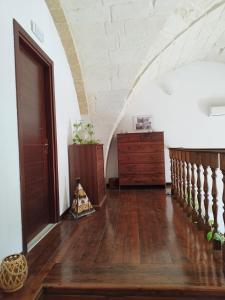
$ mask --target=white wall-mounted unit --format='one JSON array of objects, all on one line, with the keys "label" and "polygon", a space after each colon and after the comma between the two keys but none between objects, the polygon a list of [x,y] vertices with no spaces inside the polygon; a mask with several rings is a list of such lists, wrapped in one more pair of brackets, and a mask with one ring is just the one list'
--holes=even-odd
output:
[{"label": "white wall-mounted unit", "polygon": [[225,114],[225,106],[211,106],[209,112],[209,116],[224,116]]}]

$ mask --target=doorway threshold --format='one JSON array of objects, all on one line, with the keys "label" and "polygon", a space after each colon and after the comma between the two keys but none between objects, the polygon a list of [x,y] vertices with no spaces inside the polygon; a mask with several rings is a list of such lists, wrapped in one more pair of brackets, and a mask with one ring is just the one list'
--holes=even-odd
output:
[{"label": "doorway threshold", "polygon": [[27,245],[27,251],[30,252],[44,237],[58,224],[56,223],[54,224],[49,224],[34,237]]}]

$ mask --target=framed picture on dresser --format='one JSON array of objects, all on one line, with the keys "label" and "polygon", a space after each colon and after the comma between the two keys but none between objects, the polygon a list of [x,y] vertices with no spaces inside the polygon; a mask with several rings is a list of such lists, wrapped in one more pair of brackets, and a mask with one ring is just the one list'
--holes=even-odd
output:
[{"label": "framed picture on dresser", "polygon": [[133,117],[133,126],[134,130],[143,130],[152,131],[152,116],[150,115],[138,115]]}]

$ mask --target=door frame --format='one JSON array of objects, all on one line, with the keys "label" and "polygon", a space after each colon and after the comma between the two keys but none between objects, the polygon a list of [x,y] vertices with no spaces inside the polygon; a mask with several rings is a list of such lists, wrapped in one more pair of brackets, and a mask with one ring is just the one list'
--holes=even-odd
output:
[{"label": "door frame", "polygon": [[59,209],[58,174],[57,144],[55,109],[54,80],[54,63],[48,56],[29,35],[14,18],[13,20],[14,38],[15,62],[16,90],[17,106],[18,135],[19,147],[20,182],[21,209],[22,231],[23,252],[27,254],[27,239],[24,222],[25,216],[24,208],[25,190],[25,185],[24,178],[25,174],[23,158],[23,154],[21,134],[19,110],[20,88],[18,77],[19,79],[19,71],[20,59],[19,61],[20,44],[22,44],[40,60],[45,67],[45,82],[47,89],[46,105],[47,127],[49,148],[48,154],[49,184],[49,223],[57,223],[59,219]]}]

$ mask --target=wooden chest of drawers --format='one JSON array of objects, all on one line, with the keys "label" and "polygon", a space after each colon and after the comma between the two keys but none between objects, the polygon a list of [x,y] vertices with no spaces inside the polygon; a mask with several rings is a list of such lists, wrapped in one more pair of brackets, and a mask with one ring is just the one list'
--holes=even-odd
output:
[{"label": "wooden chest of drawers", "polygon": [[69,160],[70,182],[70,195],[71,201],[73,198],[73,193],[76,186],[76,178],[80,176],[81,183],[85,190],[92,203],[96,207],[101,207],[106,197],[104,171],[103,144],[86,144],[78,145],[74,144],[69,146]]},{"label": "wooden chest of drawers", "polygon": [[153,132],[149,133],[135,133],[117,134],[118,160],[118,165],[119,185],[165,185],[165,176],[164,153],[164,136],[163,132]]}]

